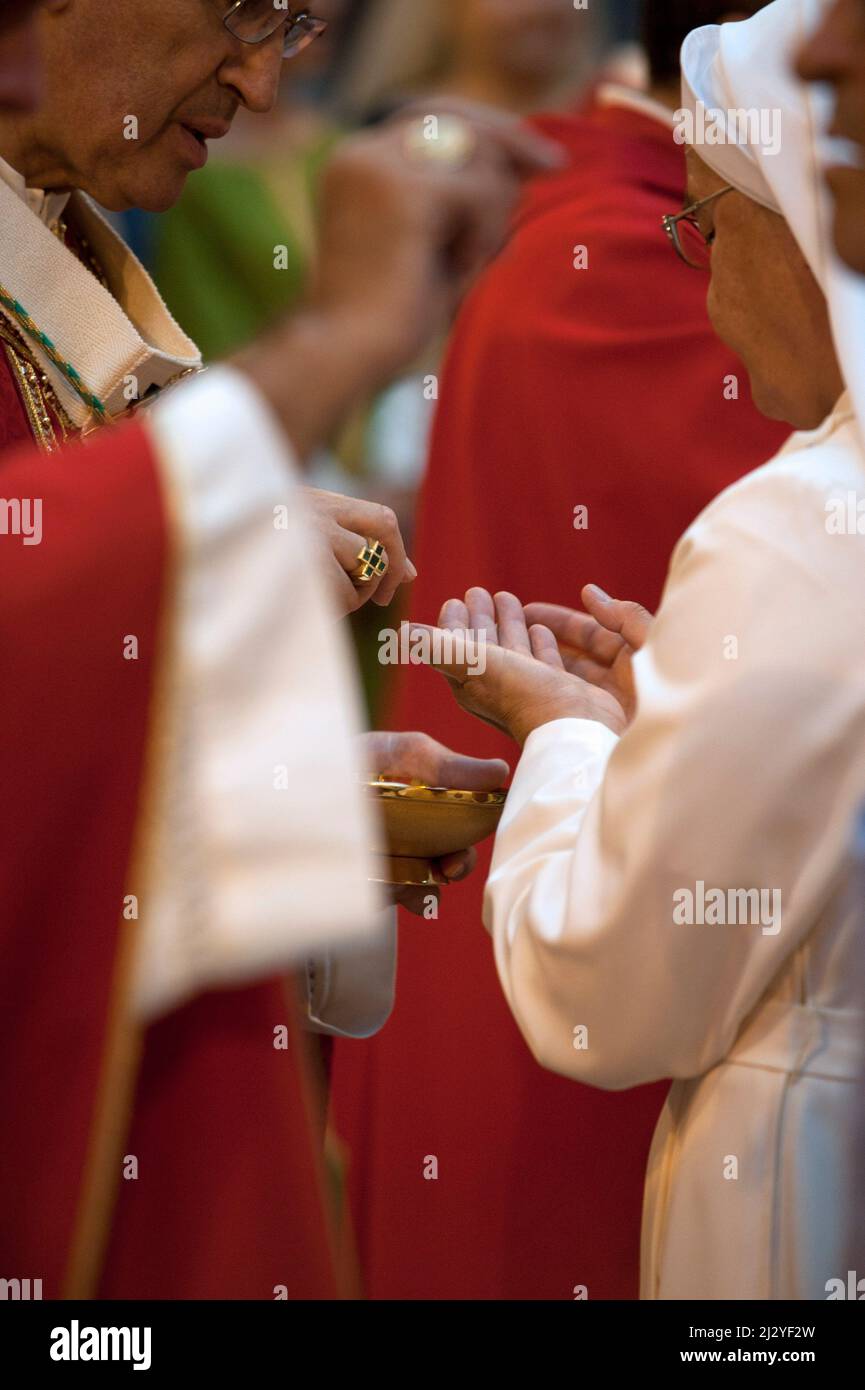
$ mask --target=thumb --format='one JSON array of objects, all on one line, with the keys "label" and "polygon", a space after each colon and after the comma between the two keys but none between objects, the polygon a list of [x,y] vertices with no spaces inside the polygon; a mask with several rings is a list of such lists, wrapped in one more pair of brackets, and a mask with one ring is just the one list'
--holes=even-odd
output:
[{"label": "thumb", "polygon": [[478,792],[497,791],[504,786],[510,771],[508,764],[502,759],[481,759],[453,752],[441,746],[437,772],[436,785],[462,790]]},{"label": "thumb", "polygon": [[585,608],[602,627],[619,635],[634,650],[638,650],[645,644],[654,616],[643,606],[633,601],[613,599],[595,584],[589,584],[582,590],[582,597]]}]

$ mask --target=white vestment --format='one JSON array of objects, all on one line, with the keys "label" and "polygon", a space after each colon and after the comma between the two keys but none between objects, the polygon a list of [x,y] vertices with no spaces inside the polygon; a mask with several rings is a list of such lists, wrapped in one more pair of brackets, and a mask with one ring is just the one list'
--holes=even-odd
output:
[{"label": "white vestment", "polygon": [[[359,784],[367,775],[356,739],[362,728],[360,692],[348,646],[332,608],[291,445],[246,377],[222,366],[169,389],[143,418],[153,440],[173,545],[167,697],[161,708],[146,901],[141,903],[134,997],[139,1016],[149,1021],[205,989],[243,984],[295,968],[306,975],[308,1025],[318,1032],[365,1037],[382,1026],[392,1008],[396,949],[395,913],[385,909],[372,881],[379,833]],[[127,409],[130,385],[142,397],[201,367],[199,351],[172,319],[148,274],[85,196],[72,194],[75,217],[107,277],[110,293],[51,230],[70,204],[69,196],[28,189],[18,173],[0,159],[0,280],[114,417]],[[30,341],[74,426],[86,430],[93,418],[65,378]]]},{"label": "white vestment", "polygon": [[[536,730],[527,741],[499,829],[484,916],[494,934],[497,965],[511,1009],[540,1063],[577,1080],[613,1090],[676,1077],[658,1128],[647,1172],[642,1289],[644,1298],[824,1298],[826,1281],[839,1275],[851,1198],[845,1189],[848,1116],[858,1083],[861,1001],[850,981],[858,926],[845,901],[843,866],[853,817],[865,794],[865,476],[833,442],[856,425],[843,408],[816,436],[794,436],[779,458],[731,488],[709,507],[679,543],[650,643],[635,659],[640,712],[621,741],[596,722],[563,719]],[[826,503],[861,498],[863,534],[829,534]],[[721,890],[768,890],[768,899],[733,899],[732,923],[715,925],[700,899]],[[779,931],[771,917],[780,900]]]},{"label": "white vestment", "polygon": [[810,0],[781,0],[745,23],[697,31],[684,47],[685,96],[722,111],[781,108],[785,139],[780,156],[722,145],[699,150],[722,177],[784,214],[828,298],[838,352],[850,389],[818,432],[795,435],[777,458],[721,495],[687,532],[674,553],[665,594],[647,645],[634,660],[639,712],[621,740],[597,722],[562,719],[529,736],[499,829],[484,907],[503,987],[520,1029],[543,1065],[588,1084],[615,1089],[673,1077],[648,1164],[642,1250],[642,1297],[674,1299],[826,1299],[834,1280],[847,1281],[847,1246],[853,1208],[851,1115],[862,1087],[861,905],[849,901],[850,846],[865,791],[865,454],[863,447],[865,288],[830,253],[814,138],[818,125],[810,99],[792,78],[791,54],[815,16]]}]

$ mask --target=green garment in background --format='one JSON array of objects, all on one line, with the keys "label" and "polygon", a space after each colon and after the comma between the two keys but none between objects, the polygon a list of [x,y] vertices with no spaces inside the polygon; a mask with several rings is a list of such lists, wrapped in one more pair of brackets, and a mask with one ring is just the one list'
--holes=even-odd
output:
[{"label": "green garment in background", "polygon": [[[214,157],[204,169],[190,178],[179,204],[159,219],[153,256],[155,279],[174,317],[200,348],[206,362],[224,357],[257,336],[270,322],[297,303],[303,293],[314,250],[316,192],[321,169],[341,132],[324,124],[304,148],[284,142],[277,154],[245,162]],[[377,658],[381,610],[370,604],[351,619],[369,713],[373,718],[382,697],[383,669]],[[369,407],[359,410],[333,443],[333,454],[348,475],[356,477],[363,469],[364,438]],[[281,268],[275,268],[276,248],[282,248]],[[387,620],[396,622],[397,604]]]},{"label": "green garment in background", "polygon": [[[224,356],[248,342],[301,297],[313,249],[316,188],[321,167],[339,133],[330,128],[301,151],[246,164],[215,158],[190,180],[178,205],[160,219],[154,257],[156,281],[174,317],[200,347],[206,362]],[[280,267],[276,266],[277,248],[282,248]]]}]

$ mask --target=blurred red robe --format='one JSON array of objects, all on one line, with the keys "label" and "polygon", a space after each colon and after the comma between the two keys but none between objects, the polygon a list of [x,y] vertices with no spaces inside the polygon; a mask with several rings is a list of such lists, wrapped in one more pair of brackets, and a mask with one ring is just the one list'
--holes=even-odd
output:
[{"label": "blurred red robe", "polygon": [[[138,858],[146,840],[150,745],[158,725],[163,631],[170,618],[172,547],[156,461],[144,426],[130,424],[49,455],[30,444],[30,428],[13,371],[0,344],[0,499],[40,498],[44,507],[42,544],[27,548],[19,536],[0,534],[0,780],[7,817],[0,843],[0,1112],[4,1118],[0,1149],[0,1264],[5,1279],[41,1280],[43,1298],[335,1298],[356,1293],[353,1261],[339,1245],[328,1202],[321,1150],[322,1109],[296,1018],[297,1002],[286,979],[202,996],[143,1030],[129,1007],[133,923],[121,915],[126,894],[147,898]],[[119,660],[118,632],[138,635],[140,660]],[[271,1045],[276,1024],[289,1030],[286,1049]],[[138,1178],[123,1180],[126,1155],[138,1160]]]},{"label": "blurred red robe", "polygon": [[[529,188],[510,244],[471,296],[457,323],[444,372],[431,458],[420,509],[411,617],[435,622],[441,602],[476,584],[575,607],[586,581],[655,608],[675,541],[715,494],[774,454],[789,431],[761,418],[752,404],[745,370],[715,339],[704,308],[708,279],[678,262],[661,228],[661,216],[683,206],[684,156],[667,124],[620,98],[538,124],[572,155],[568,169]],[[572,1299],[583,1286],[592,1300],[637,1297],[641,1199],[649,1142],[667,1086],[661,1084],[622,1094],[599,1093],[544,1071],[534,1062],[505,1005],[480,913],[489,844],[476,874],[464,885],[447,889],[439,923],[402,925],[396,1011],[380,1037],[361,1045],[338,1041],[333,1068],[335,1118],[352,1154],[352,1196],[367,1293],[373,1298]],[[516,762],[517,746],[458,710],[441,679],[422,667],[402,668],[391,727],[423,730],[460,750]],[[438,1179],[424,1179],[425,1159],[438,1157]],[[584,247],[588,268],[576,269]]]}]

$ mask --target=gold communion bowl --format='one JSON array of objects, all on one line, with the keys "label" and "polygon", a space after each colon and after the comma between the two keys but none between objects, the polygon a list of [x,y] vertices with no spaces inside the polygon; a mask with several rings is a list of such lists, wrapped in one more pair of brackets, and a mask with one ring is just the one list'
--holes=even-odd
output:
[{"label": "gold communion bowl", "polygon": [[380,881],[400,885],[411,884],[430,885],[437,882],[434,871],[434,861],[446,855],[465,850],[481,842],[496,830],[506,799],[507,792],[475,792],[414,785],[379,780],[366,785],[377,806],[388,850],[383,859]]}]

